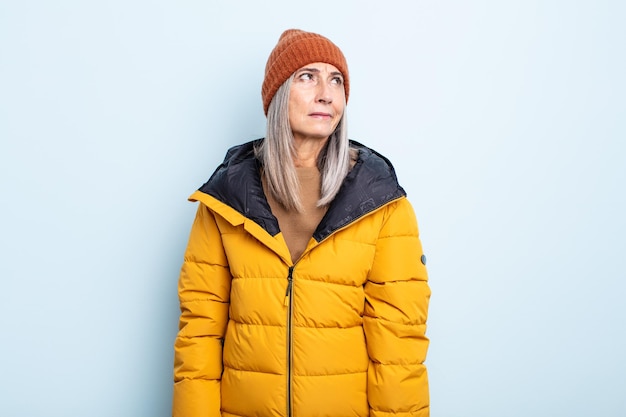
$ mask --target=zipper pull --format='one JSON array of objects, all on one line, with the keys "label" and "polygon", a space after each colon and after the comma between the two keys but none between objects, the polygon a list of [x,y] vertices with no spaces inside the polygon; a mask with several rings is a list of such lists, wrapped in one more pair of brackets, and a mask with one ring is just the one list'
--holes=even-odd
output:
[{"label": "zipper pull", "polygon": [[293,276],[293,272],[294,266],[290,266],[289,268],[288,277],[287,276],[288,283],[285,296],[284,305],[284,306],[288,306],[288,302],[292,288]]}]

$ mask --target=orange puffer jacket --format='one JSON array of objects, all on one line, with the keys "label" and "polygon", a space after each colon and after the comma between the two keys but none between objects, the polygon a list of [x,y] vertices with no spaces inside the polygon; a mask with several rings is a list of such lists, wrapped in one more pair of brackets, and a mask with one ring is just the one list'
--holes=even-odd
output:
[{"label": "orange puffer jacket", "polygon": [[428,343],[425,333],[430,290],[415,216],[388,160],[370,149],[352,141],[360,156],[299,260],[295,264],[262,191],[258,162],[253,155],[253,142],[231,149],[209,181],[189,198],[200,202],[186,251],[179,281],[181,316],[175,351],[173,416],[178,417],[261,416],[429,416],[429,396],[425,359]]}]

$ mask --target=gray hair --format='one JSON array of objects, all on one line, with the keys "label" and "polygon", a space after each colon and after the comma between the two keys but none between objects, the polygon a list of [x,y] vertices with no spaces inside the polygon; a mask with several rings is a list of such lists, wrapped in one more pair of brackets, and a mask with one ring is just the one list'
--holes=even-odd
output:
[{"label": "gray hair", "polygon": [[[293,75],[281,85],[269,105],[267,116],[267,126],[265,139],[255,151],[263,166],[263,176],[267,188],[274,199],[287,209],[302,212],[303,208],[300,197],[299,183],[294,164],[295,151],[293,145],[294,139],[289,120],[289,94]],[[351,159],[351,151],[347,134],[346,111],[344,107],[344,113],[335,130],[330,136],[325,147],[320,153],[317,164],[321,174],[321,195],[317,203],[318,207],[330,204],[337,194],[350,169]]]}]

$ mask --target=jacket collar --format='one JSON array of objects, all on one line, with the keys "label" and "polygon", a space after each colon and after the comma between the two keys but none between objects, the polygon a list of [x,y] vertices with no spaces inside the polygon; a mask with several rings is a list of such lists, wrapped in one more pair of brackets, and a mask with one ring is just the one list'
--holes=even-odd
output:
[{"label": "jacket collar", "polygon": [[[352,147],[359,151],[356,163],[345,179],[341,188],[312,236],[319,243],[336,231],[387,204],[406,195],[405,191],[398,183],[394,169],[389,160],[375,151],[355,141],[350,141]],[[278,221],[272,213],[264,193],[260,176],[260,163],[254,156],[254,146],[264,139],[259,139],[229,149],[224,160],[217,168],[211,177],[198,191],[211,196],[220,202],[233,209],[244,217],[251,220],[274,237],[280,232]]]}]

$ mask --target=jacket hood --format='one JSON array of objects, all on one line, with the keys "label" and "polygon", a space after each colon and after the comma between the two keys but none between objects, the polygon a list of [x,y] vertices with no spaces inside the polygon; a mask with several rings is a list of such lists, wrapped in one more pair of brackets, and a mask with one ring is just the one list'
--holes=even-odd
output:
[{"label": "jacket hood", "polygon": [[[406,192],[398,183],[394,168],[388,159],[375,151],[355,141],[350,140],[351,147],[358,150],[358,159],[344,181],[338,193],[312,236],[318,243],[338,230],[394,200],[406,196]],[[261,170],[261,163],[254,155],[254,148],[264,139],[259,139],[229,149],[223,161],[204,185],[198,191],[209,195],[256,223],[273,237],[280,232],[277,219],[273,215],[263,190],[260,174]]]}]

